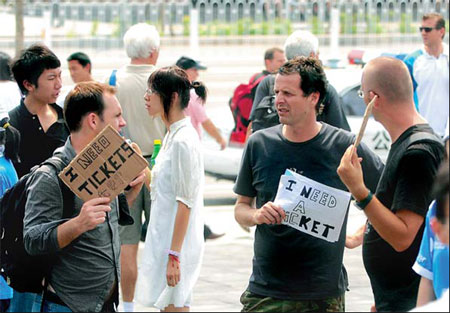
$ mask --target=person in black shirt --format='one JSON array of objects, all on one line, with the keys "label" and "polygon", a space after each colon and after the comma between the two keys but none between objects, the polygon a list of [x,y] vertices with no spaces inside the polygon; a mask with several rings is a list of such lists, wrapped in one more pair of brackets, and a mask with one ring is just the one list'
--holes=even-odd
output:
[{"label": "person in black shirt", "polygon": [[[336,171],[340,161],[340,157],[356,136],[346,131],[316,120],[318,106],[324,97],[327,83],[323,70],[318,60],[311,58],[300,57],[289,61],[281,67],[275,81],[276,104],[281,124],[276,126],[258,131],[250,137],[244,152],[240,169],[234,190],[238,196],[235,208],[235,218],[239,224],[249,227],[256,226],[254,248],[253,269],[248,288],[241,297],[244,311],[274,311],[278,312],[319,311],[343,311],[345,307],[344,295],[348,285],[347,273],[343,264],[343,259],[348,211],[348,204],[334,208],[344,215],[341,231],[336,242],[329,242],[285,225],[280,225],[286,215],[284,209],[273,202],[277,193],[281,176],[288,168],[318,183],[346,191],[346,187],[340,180]],[[363,167],[368,173],[365,182],[374,191],[383,168],[382,161],[363,143],[358,150],[364,158]],[[305,211],[314,210],[306,206]],[[312,221],[307,227],[314,227]]]},{"label": "person in black shirt", "polygon": [[[317,37],[308,31],[295,31],[285,40],[284,49],[286,57],[289,60],[299,56],[312,57],[319,59],[319,41]],[[317,120],[322,121],[336,127],[351,131],[342,106],[340,98],[335,88],[330,84],[328,84],[324,98],[322,99],[323,107],[318,113]],[[250,121],[255,120],[255,109],[258,105],[265,97],[274,95],[274,89],[275,75],[270,75],[263,79],[259,85],[257,86],[251,113],[250,114]],[[250,123],[247,133],[247,139],[253,131],[252,131]]]},{"label": "person in black shirt", "polygon": [[68,130],[63,118],[63,111],[55,103],[62,87],[60,62],[56,55],[45,46],[40,44],[36,44],[23,51],[19,57],[14,61],[11,67],[14,77],[22,93],[26,97],[21,100],[21,104],[9,112],[10,124],[20,131],[21,141],[19,152],[20,161],[14,164],[19,178],[28,173],[32,167],[42,162],[51,156],[56,148],[63,146],[69,134]]},{"label": "person in black shirt", "polygon": [[424,118],[418,114],[414,106],[412,82],[407,68],[404,63],[393,58],[380,57],[369,62],[363,71],[361,93],[368,104],[374,97],[373,116],[387,129],[393,143],[391,147],[381,179],[374,196],[368,189],[363,180],[363,176],[371,175],[361,168],[357,153],[351,144],[343,156],[337,172],[357,202],[357,206],[364,210],[368,220],[363,243],[363,258],[365,267],[370,279],[375,299],[375,307],[377,311],[407,311],[415,307],[420,278],[412,269],[421,243],[425,217],[431,200],[431,188],[434,178],[444,154],[443,144]]}]

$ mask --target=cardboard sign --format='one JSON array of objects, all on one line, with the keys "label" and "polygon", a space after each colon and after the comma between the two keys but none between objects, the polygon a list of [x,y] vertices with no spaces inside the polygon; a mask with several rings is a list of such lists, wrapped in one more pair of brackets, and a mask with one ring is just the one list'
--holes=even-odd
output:
[{"label": "cardboard sign", "polygon": [[108,125],[101,133],[96,136],[59,175],[62,180],[80,198],[84,201],[99,197],[108,197],[112,200],[123,191],[126,186],[137,177],[140,172],[148,166],[147,161],[132,148],[119,134],[112,126]]},{"label": "cardboard sign", "polygon": [[276,197],[274,203],[282,207],[286,213],[286,217],[283,221],[282,224],[292,227],[302,232],[326,241],[333,242],[338,241],[349,204],[351,199],[351,194],[341,190],[324,185],[294,172],[288,170],[281,177]]}]

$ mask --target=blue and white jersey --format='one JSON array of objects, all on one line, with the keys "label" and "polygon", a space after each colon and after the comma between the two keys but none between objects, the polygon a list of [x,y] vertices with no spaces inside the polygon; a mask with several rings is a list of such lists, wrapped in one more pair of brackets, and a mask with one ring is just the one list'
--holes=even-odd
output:
[{"label": "blue and white jersey", "polygon": [[427,53],[425,49],[423,48],[412,53],[405,57],[404,61],[410,72],[413,82],[415,103],[419,113],[428,121],[430,125],[439,136],[444,136],[449,120],[449,46],[443,43],[443,53],[437,58]]},{"label": "blue and white jersey", "polygon": [[442,244],[431,229],[430,221],[432,217],[435,217],[436,211],[435,200],[431,205],[426,217],[425,228],[420,249],[415,263],[413,266],[414,271],[421,276],[426,278],[432,281],[436,298],[440,298],[444,291],[449,288],[449,249],[447,245]]}]

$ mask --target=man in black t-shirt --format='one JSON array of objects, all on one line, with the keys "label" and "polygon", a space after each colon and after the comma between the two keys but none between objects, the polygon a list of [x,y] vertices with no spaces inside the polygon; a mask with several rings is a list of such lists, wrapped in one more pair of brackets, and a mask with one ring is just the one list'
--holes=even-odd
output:
[{"label": "man in black t-shirt", "polygon": [[[282,207],[274,203],[281,175],[288,169],[292,170],[318,183],[342,190],[347,190],[339,178],[336,171],[340,161],[340,156],[354,140],[354,135],[346,131],[317,121],[316,114],[326,89],[326,78],[319,61],[313,58],[300,57],[287,62],[279,71],[275,81],[276,104],[280,119],[281,125],[259,131],[250,137],[244,152],[240,170],[234,189],[238,196],[235,208],[235,216],[238,223],[248,227],[257,226],[255,234],[253,268],[248,288],[241,297],[244,311],[275,311],[279,312],[320,311],[343,311],[345,307],[344,295],[348,285],[347,274],[342,262],[345,242],[348,207],[337,207],[345,216],[342,223],[342,229],[336,242],[330,242],[281,224],[286,215]],[[362,166],[369,174],[364,182],[374,191],[384,166],[379,158],[363,144],[357,149],[364,159]],[[314,229],[313,223],[306,222],[307,227]],[[253,204],[256,197],[256,208]]]},{"label": "man in black t-shirt", "polygon": [[371,175],[361,168],[354,146],[349,147],[342,158],[338,171],[339,175],[356,200],[358,205],[368,217],[368,223],[364,237],[363,248],[364,264],[370,279],[375,299],[375,306],[378,311],[407,311],[415,307],[420,277],[411,269],[419,249],[423,231],[424,221],[431,200],[431,186],[444,153],[443,145],[428,124],[417,112],[414,105],[412,82],[407,68],[403,62],[392,58],[381,57],[373,60],[366,65],[363,73],[361,90],[366,104],[374,99],[373,115],[388,131],[393,143],[390,150],[384,171],[374,196],[363,182],[363,176]]}]

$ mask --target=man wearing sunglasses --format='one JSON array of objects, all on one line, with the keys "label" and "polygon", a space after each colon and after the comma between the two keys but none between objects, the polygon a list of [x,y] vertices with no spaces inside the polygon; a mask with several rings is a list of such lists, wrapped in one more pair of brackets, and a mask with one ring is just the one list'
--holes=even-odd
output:
[{"label": "man wearing sunglasses", "polygon": [[423,48],[408,55],[404,60],[410,72],[413,81],[415,105],[420,114],[425,117],[435,132],[442,137],[448,133],[449,122],[449,46],[443,42],[445,34],[445,20],[440,14],[434,13],[424,14],[422,18],[421,28],[419,27],[424,44]]}]

